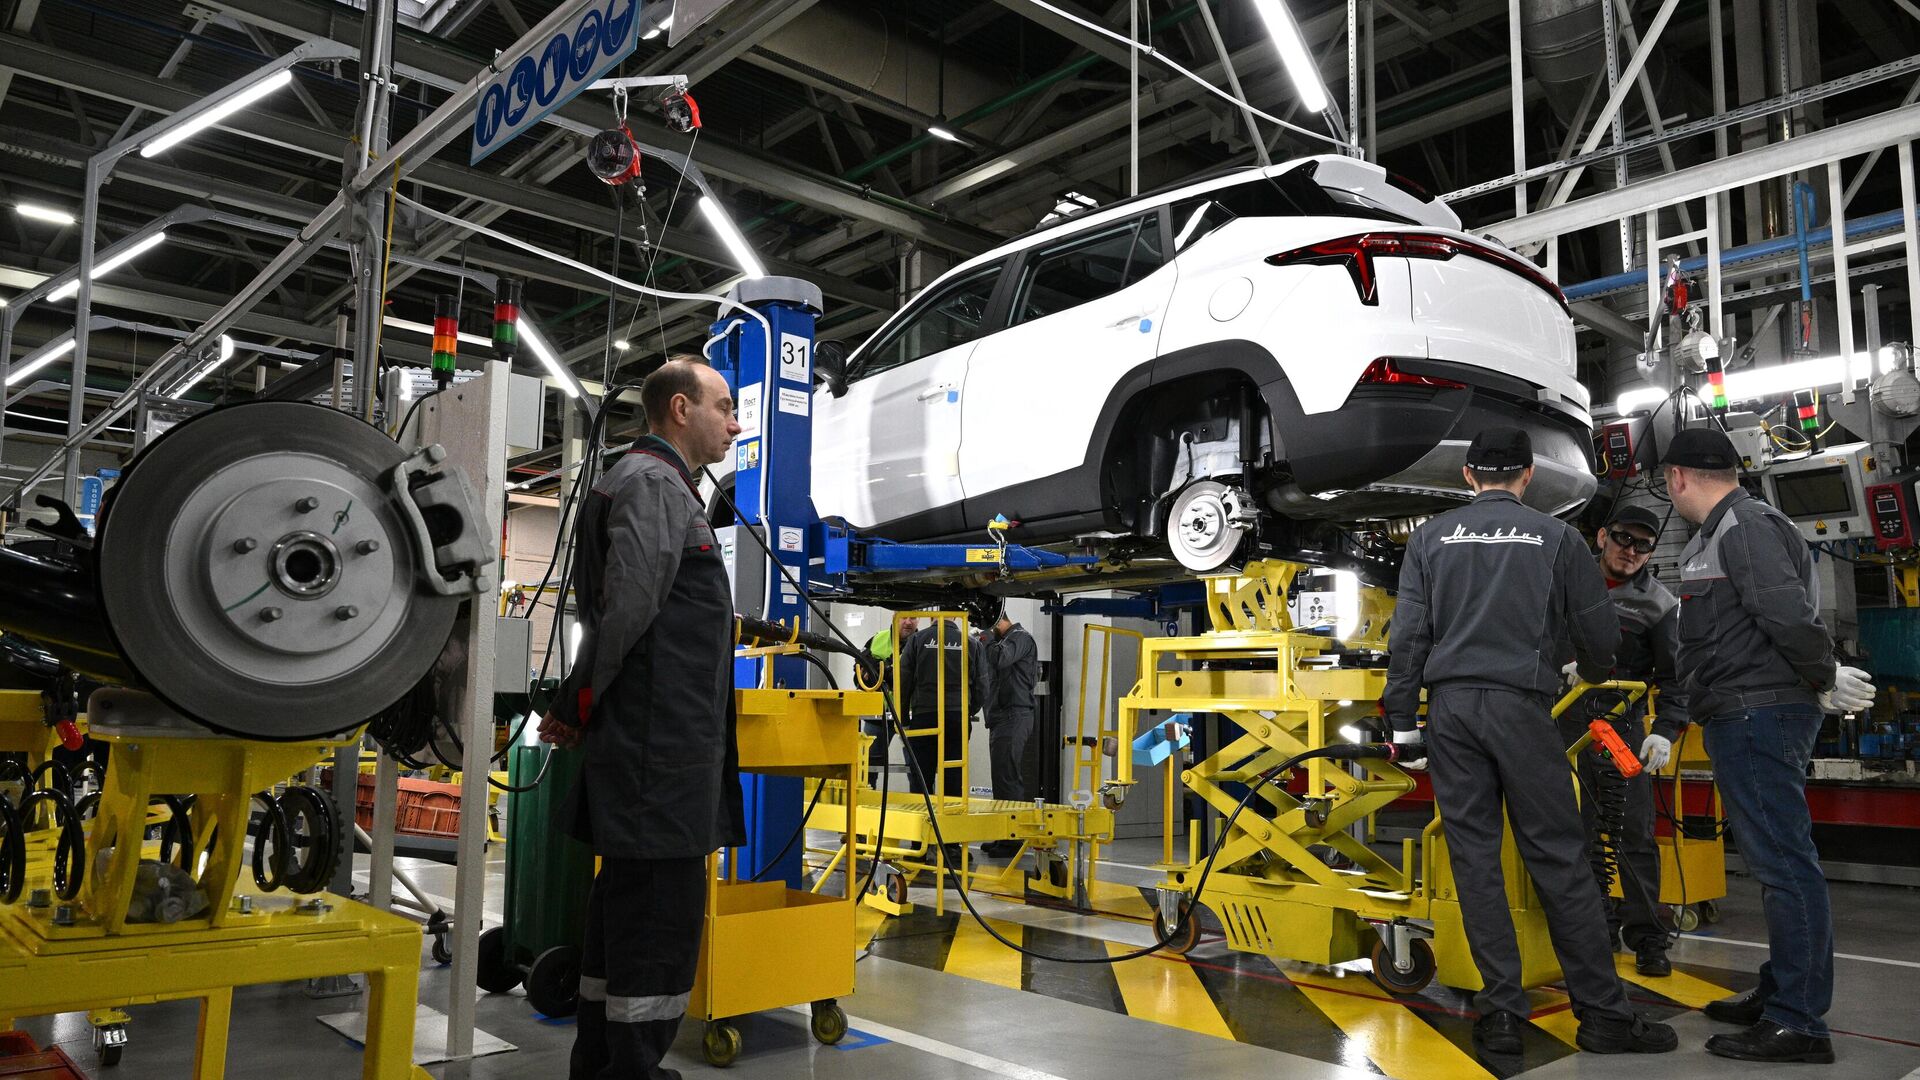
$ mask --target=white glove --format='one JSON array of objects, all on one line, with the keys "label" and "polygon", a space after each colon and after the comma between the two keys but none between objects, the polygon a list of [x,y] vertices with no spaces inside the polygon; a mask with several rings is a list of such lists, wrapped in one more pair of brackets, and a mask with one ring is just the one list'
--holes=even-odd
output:
[{"label": "white glove", "polygon": [[1570,689],[1582,681],[1578,673],[1578,661],[1569,661],[1561,670],[1563,688]]},{"label": "white glove", "polygon": [[1868,673],[1858,668],[1842,665],[1837,668],[1834,688],[1819,694],[1819,704],[1825,712],[1840,714],[1861,712],[1870,709],[1874,702],[1875,688]]},{"label": "white glove", "polygon": [[1659,734],[1649,734],[1643,742],[1639,750],[1638,756],[1643,766],[1643,770],[1648,773],[1656,773],[1662,771],[1671,758],[1672,742]]},{"label": "white glove", "polygon": [[[1396,744],[1424,744],[1424,737],[1417,728],[1412,730],[1394,730],[1392,740]],[[1396,762],[1400,768],[1415,771],[1425,771],[1427,760],[1422,746],[1422,756],[1414,759]]]}]

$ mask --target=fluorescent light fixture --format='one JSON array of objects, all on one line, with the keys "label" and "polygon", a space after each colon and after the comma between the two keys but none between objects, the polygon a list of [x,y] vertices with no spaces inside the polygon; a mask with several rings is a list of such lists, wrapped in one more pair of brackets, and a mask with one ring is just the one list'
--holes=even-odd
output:
[{"label": "fluorescent light fixture", "polygon": [[615,339],[612,344],[615,350],[623,352],[628,351],[631,347],[630,342],[625,339]]},{"label": "fluorescent light fixture", "polygon": [[76,223],[76,218],[68,212],[55,208],[32,203],[21,202],[15,204],[16,211],[20,216],[31,219],[63,226],[69,226]]},{"label": "fluorescent light fixture", "polygon": [[[122,252],[95,265],[89,280],[97,280],[118,269],[139,256],[166,241],[168,235],[164,230],[155,233]],[[76,297],[80,285],[77,279],[56,289],[48,295],[48,300],[57,302]]]},{"label": "fluorescent light fixture", "polygon": [[570,398],[578,398],[581,394],[581,387],[573,374],[562,365],[557,355],[535,328],[523,311],[519,324],[520,336],[559,384],[564,393]]},{"label": "fluorescent light fixture", "polygon": [[141,157],[152,158],[273,93],[291,84],[294,76],[291,68],[285,68],[265,78],[228,98],[213,105],[142,146]]},{"label": "fluorescent light fixture", "polygon": [[217,355],[214,359],[205,363],[185,381],[173,389],[169,396],[178,398],[190,391],[207,376],[231,359],[235,352],[235,343],[229,335],[223,334],[219,338]]},{"label": "fluorescent light fixture", "polygon": [[12,368],[5,382],[5,386],[12,386],[61,357],[73,351],[76,344],[75,340],[70,336],[59,343],[44,349],[38,355],[26,358],[23,363]]},{"label": "fluorescent light fixture", "polygon": [[[382,321],[386,326],[423,335],[429,337],[433,337],[433,329],[430,325],[402,319],[392,316],[385,316]],[[491,339],[468,332],[460,332],[457,336],[459,341],[471,344],[486,346],[491,345]]]},{"label": "fluorescent light fixture", "polygon": [[1623,415],[1652,408],[1656,406],[1668,396],[1666,391],[1651,387],[1642,387],[1623,392],[1616,401],[1614,407],[1617,413]]},{"label": "fluorescent light fixture", "polygon": [[709,223],[728,249],[745,275],[750,278],[766,277],[766,271],[723,207],[710,196],[702,196],[698,205]]},{"label": "fluorescent light fixture", "polygon": [[643,33],[642,40],[652,40],[658,38],[661,33],[671,29],[673,21],[673,16],[670,12],[663,21],[653,28]]},{"label": "fluorescent light fixture", "polygon": [[949,128],[941,124],[936,123],[928,126],[926,133],[937,138],[957,144],[964,144],[964,140]]},{"label": "fluorescent light fixture", "polygon": [[1316,114],[1328,109],[1328,99],[1320,76],[1295,22],[1281,0],[1254,0],[1253,5],[1265,24],[1304,107]]},{"label": "fluorescent light fixture", "polygon": [[1358,744],[1366,742],[1365,733],[1354,725],[1344,725],[1338,730],[1341,736],[1351,743]]},{"label": "fluorescent light fixture", "polygon": [[1747,369],[1725,376],[1726,395],[1729,400],[1745,400],[1781,394],[1797,389],[1840,384],[1848,377],[1848,365],[1840,356],[1829,356],[1754,369]]}]

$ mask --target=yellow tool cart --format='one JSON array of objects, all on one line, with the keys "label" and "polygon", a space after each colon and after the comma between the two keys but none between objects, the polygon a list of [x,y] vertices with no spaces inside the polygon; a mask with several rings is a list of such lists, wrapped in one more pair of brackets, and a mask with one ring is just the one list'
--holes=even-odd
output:
[{"label": "yellow tool cart", "polygon": [[[732,1020],[748,1014],[802,1005],[811,1006],[811,1032],[823,1045],[837,1043],[847,1032],[847,1017],[837,1001],[854,990],[854,899],[789,888],[783,881],[743,881],[736,851],[709,857],[709,887],[699,965],[687,1015],[706,1022],[703,1053],[709,1063],[722,1068],[734,1063],[743,1048],[742,1034]],[[749,689],[736,691],[738,755],[741,771],[856,784],[866,768],[858,718],[881,711],[881,694],[825,690]]]},{"label": "yellow tool cart", "polygon": [[[1652,775],[1656,842],[1660,859],[1660,903],[1671,907],[1676,927],[1685,933],[1697,930],[1702,923],[1717,923],[1720,917],[1717,902],[1727,894],[1724,843],[1718,823],[1726,817],[1718,790],[1712,783],[1712,763],[1705,750],[1703,728],[1696,723],[1685,728],[1675,740],[1671,758],[1663,772]],[[1698,835],[1698,828],[1689,824],[1689,817],[1714,823],[1707,835]],[[1620,883],[1616,881],[1614,895],[1619,895]]]}]

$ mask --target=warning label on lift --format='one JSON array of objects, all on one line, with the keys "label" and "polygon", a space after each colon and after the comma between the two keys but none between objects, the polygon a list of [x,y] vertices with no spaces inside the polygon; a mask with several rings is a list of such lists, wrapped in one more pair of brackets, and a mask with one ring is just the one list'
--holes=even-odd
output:
[{"label": "warning label on lift", "polygon": [[736,472],[742,471],[756,467],[760,460],[759,439],[750,439],[739,442],[736,447]]}]

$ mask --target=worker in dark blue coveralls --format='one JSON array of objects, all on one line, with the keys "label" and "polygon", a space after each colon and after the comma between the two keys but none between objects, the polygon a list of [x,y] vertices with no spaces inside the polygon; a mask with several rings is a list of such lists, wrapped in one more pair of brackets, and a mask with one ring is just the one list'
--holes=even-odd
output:
[{"label": "worker in dark blue coveralls", "polygon": [[734,732],[733,660],[734,614],[728,574],[696,486],[695,469],[726,459],[739,428],[726,380],[696,357],[676,357],[647,377],[640,393],[650,431],[592,487],[575,536],[575,587],[583,632],[577,661],[540,729],[543,740],[585,747],[583,768],[564,813],[570,833],[589,843],[602,862],[590,895],[581,961],[578,1028],[570,1063],[569,1080],[677,1080],[679,1073],[661,1066],[686,1010],[696,971],[705,908],[707,856],[746,841]]},{"label": "worker in dark blue coveralls", "polygon": [[1564,748],[1551,713],[1569,640],[1583,678],[1598,682],[1609,677],[1620,630],[1608,593],[1581,535],[1571,527],[1520,502],[1534,471],[1530,440],[1522,430],[1496,427],[1480,433],[1469,447],[1463,474],[1475,500],[1421,525],[1407,545],[1390,633],[1390,667],[1383,705],[1398,743],[1419,743],[1416,721],[1422,687],[1428,691],[1427,759],[1408,762],[1408,767],[1430,766],[1468,943],[1484,986],[1477,999],[1476,1045],[1489,1055],[1518,1056],[1530,1009],[1500,861],[1507,818],[1539,896],[1579,1026],[1576,1044],[1596,1053],[1660,1053],[1678,1046],[1672,1028],[1643,1020],[1631,1011],[1607,946],[1605,915],[1585,856],[1584,833]]},{"label": "worker in dark blue coveralls", "polygon": [[[1667,952],[1673,939],[1659,912],[1660,859],[1654,835],[1654,775],[1666,767],[1674,742],[1688,723],[1687,696],[1676,678],[1679,600],[1655,578],[1648,562],[1662,530],[1663,520],[1646,507],[1631,505],[1618,508],[1596,536],[1597,560],[1622,628],[1613,677],[1646,683],[1658,690],[1656,719],[1650,732],[1647,727],[1645,698],[1611,722],[1628,746],[1637,748],[1643,771],[1629,779],[1612,781],[1625,784],[1625,812],[1619,835],[1612,837],[1621,861],[1620,899],[1604,896],[1610,934],[1635,953],[1637,972],[1658,978],[1672,974]],[[1579,768],[1583,780],[1582,815],[1590,849],[1599,840],[1593,793],[1599,789],[1602,765],[1595,754],[1580,756]],[[1582,711],[1570,709],[1561,718],[1561,737],[1569,746],[1587,732]]]},{"label": "worker in dark blue coveralls", "polygon": [[1828,889],[1812,837],[1804,786],[1823,712],[1848,713],[1871,709],[1875,691],[1868,673],[1836,662],[1831,637],[1818,614],[1818,582],[1809,548],[1795,525],[1782,512],[1750,496],[1738,483],[1739,455],[1724,432],[1695,427],[1676,434],[1661,461],[1675,510],[1699,528],[1683,553],[1679,665],[1732,828],[1749,873],[1760,882],[1771,953],[1754,991],[1705,1006],[1709,1018],[1745,1027],[1741,1033],[1712,1036],[1705,1047],[1716,1055],[1751,1061],[1829,1063],[1835,1058],[1825,1018],[1833,992],[1833,936]]}]

